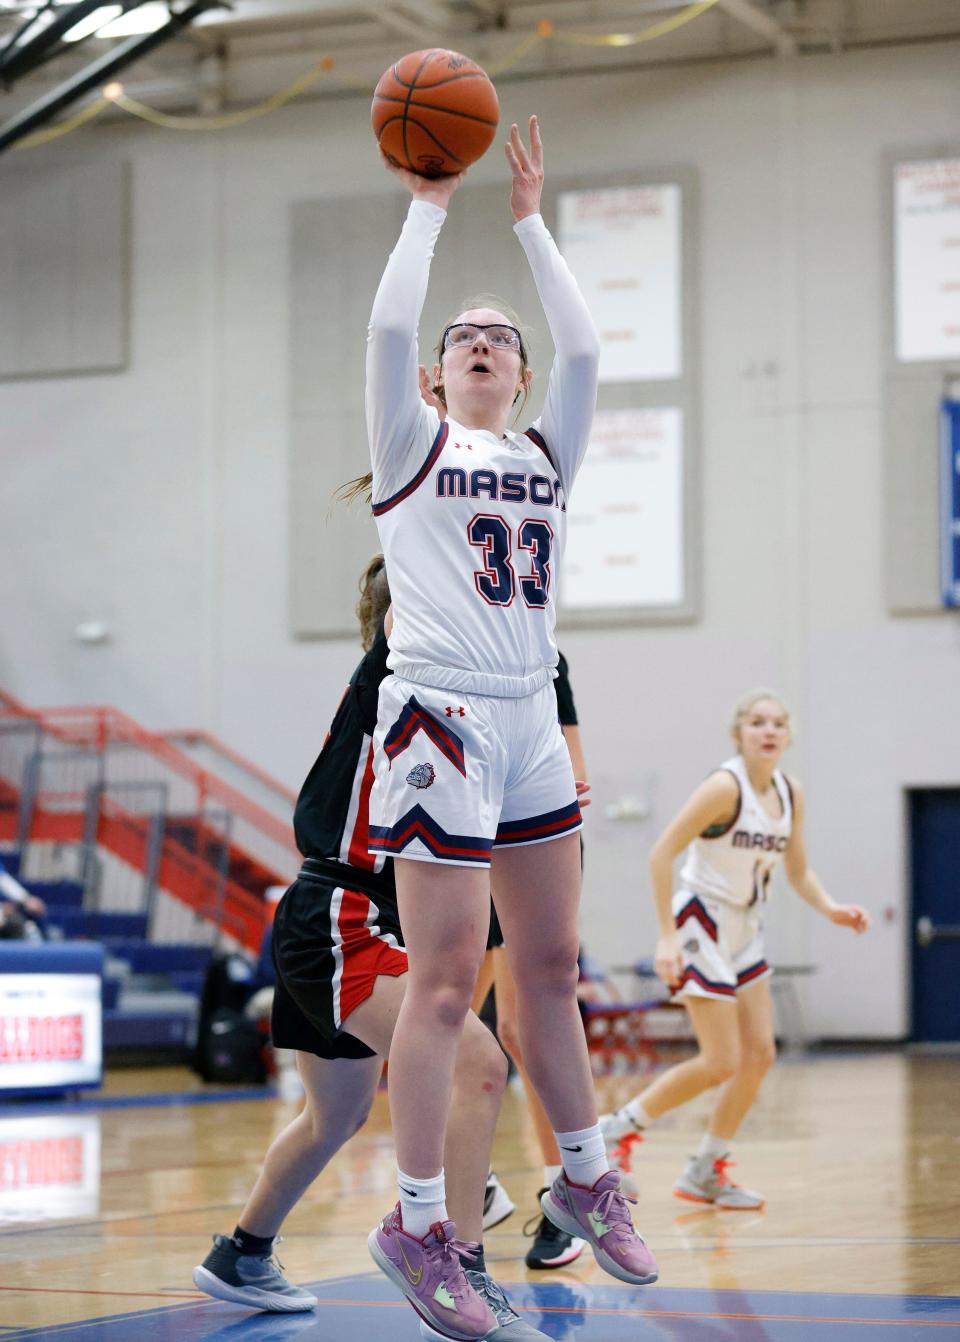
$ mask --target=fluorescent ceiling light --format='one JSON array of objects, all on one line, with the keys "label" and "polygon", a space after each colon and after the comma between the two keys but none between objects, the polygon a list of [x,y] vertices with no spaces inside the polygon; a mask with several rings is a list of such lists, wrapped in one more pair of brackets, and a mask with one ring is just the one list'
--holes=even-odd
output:
[{"label": "fluorescent ceiling light", "polygon": [[99,33],[100,38],[116,38],[156,31],[166,25],[170,18],[170,11],[167,5],[159,0],[146,3],[110,22]]},{"label": "fluorescent ceiling light", "polygon": [[63,35],[63,42],[78,42],[98,31],[107,24],[121,15],[123,11],[121,5],[112,4],[101,7],[94,11],[76,24]]}]

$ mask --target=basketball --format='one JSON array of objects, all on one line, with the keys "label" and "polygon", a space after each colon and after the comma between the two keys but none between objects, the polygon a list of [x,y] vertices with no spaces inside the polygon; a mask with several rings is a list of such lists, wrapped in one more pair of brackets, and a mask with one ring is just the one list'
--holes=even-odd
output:
[{"label": "basketball", "polygon": [[385,71],[376,86],[371,111],[372,125],[381,148],[392,163],[428,178],[457,173],[479,159],[493,142],[499,119],[499,103],[495,88],[483,69],[463,54],[444,49],[428,49],[405,55]]}]

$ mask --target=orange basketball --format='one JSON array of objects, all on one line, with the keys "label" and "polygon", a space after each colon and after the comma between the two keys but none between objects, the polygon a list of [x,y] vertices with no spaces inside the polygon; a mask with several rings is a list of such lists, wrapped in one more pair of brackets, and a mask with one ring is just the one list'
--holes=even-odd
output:
[{"label": "orange basketball", "polygon": [[376,86],[371,111],[372,126],[382,149],[392,163],[428,178],[456,173],[479,159],[492,143],[499,119],[499,105],[495,88],[483,69],[462,54],[443,49],[429,49],[407,54],[386,70]]}]

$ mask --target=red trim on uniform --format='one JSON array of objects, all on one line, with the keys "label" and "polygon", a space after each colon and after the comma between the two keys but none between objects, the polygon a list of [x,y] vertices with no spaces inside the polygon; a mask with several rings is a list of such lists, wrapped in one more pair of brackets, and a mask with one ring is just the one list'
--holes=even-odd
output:
[{"label": "red trim on uniform", "polygon": [[345,1023],[350,1013],[372,994],[377,976],[397,977],[407,972],[408,962],[406,953],[391,946],[373,934],[366,924],[372,909],[377,917],[379,911],[368,896],[358,891],[343,889],[337,928],[340,949],[343,956],[339,988],[340,1020]]},{"label": "red trim on uniform", "polygon": [[679,912],[676,919],[676,926],[678,930],[681,926],[692,918],[699,922],[702,927],[714,942],[718,942],[718,929],[716,923],[710,916],[699,898],[693,897]]},{"label": "red trim on uniform", "polygon": [[422,729],[427,736],[462,775],[466,777],[464,744],[460,737],[420,704],[415,696],[411,696],[397,721],[384,738],[383,749],[391,763],[410,746],[417,732]]},{"label": "red trim on uniform", "polygon": [[394,507],[412,494],[424,480],[440,455],[449,433],[449,429],[446,420],[440,426],[427,458],[417,473],[409,483],[391,497],[379,503],[372,504],[372,511],[375,516],[379,517]]},{"label": "red trim on uniform", "polygon": [[737,982],[738,987],[744,986],[765,973],[769,971],[770,967],[766,959],[761,961],[744,971],[738,973]]},{"label": "red trim on uniform", "polygon": [[434,857],[456,859],[489,865],[492,842],[479,836],[449,834],[418,803],[391,827],[371,826],[370,846],[373,851],[400,855],[403,848],[415,838],[419,838]]},{"label": "red trim on uniform", "polygon": [[507,822],[499,826],[495,840],[495,846],[527,843],[537,839],[559,836],[565,832],[574,830],[582,824],[582,815],[578,801],[568,806],[525,821]]},{"label": "red trim on uniform", "polygon": [[559,473],[547,445],[545,440],[538,430],[531,427],[525,431],[525,435],[537,446],[546,458],[549,464],[559,477]]},{"label": "red trim on uniform", "polygon": [[684,970],[681,979],[680,987],[674,991],[678,993],[689,980],[693,980],[708,991],[720,996],[735,998],[736,988],[732,985],[710,981],[692,965],[688,965]]},{"label": "red trim on uniform", "polygon": [[369,799],[374,780],[373,757],[375,751],[371,740],[368,751],[360,786],[356,817],[348,851],[348,864],[371,871],[376,869],[376,860],[369,852]]}]

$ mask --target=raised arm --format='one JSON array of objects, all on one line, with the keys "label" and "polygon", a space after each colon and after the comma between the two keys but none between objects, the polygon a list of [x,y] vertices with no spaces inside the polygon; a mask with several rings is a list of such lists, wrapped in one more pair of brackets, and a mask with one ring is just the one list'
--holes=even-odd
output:
[{"label": "raised arm", "polygon": [[398,168],[384,159],[384,165],[410,192],[412,200],[400,237],[388,261],[374,301],[368,328],[366,370],[366,413],[374,480],[374,498],[383,497],[405,482],[412,459],[418,450],[418,432],[426,418],[436,427],[436,415],[422,401],[418,388],[417,331],[425,297],[435,242],[443,223],[450,198],[463,179],[463,174],[430,180]]},{"label": "raised arm", "polygon": [[554,460],[565,489],[569,491],[587,448],[596,402],[600,347],[593,319],[576,282],[540,215],[540,200],[544,177],[542,144],[537,118],[532,116],[529,125],[530,149],[525,148],[515,124],[505,151],[512,173],[511,207],[516,221],[514,228],[528,259],[555,347],[555,358],[550,372],[543,411],[537,425]]}]

